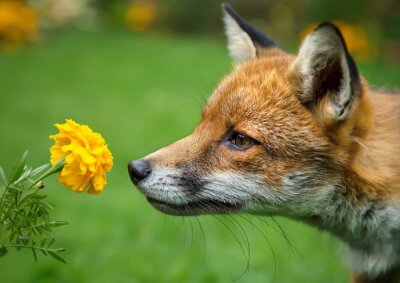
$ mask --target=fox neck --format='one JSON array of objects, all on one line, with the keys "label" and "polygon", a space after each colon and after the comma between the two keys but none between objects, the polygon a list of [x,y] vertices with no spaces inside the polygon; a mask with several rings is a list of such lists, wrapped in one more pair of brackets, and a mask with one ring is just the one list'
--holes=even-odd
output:
[{"label": "fox neck", "polygon": [[[400,213],[399,203],[400,177],[396,170],[400,167],[400,161],[398,157],[400,153],[400,128],[398,107],[393,102],[393,97],[386,97],[387,101],[381,101],[386,98],[381,95],[377,96],[371,93],[364,84],[364,99],[362,112],[365,130],[363,135],[354,137],[353,157],[349,166],[344,171],[333,186],[332,193],[325,196],[326,200],[322,204],[322,209],[319,214],[320,220],[317,225],[330,231],[349,243],[363,243],[369,240],[373,241],[380,237],[385,235],[384,227],[391,231],[400,231],[400,218],[393,212]],[[374,111],[372,105],[380,109]],[[380,98],[379,102],[375,101]]]},{"label": "fox neck", "polygon": [[[366,185],[362,179],[359,184],[350,184],[344,179],[343,183],[336,185],[334,190],[325,199],[317,209],[315,214],[303,218],[304,221],[323,230],[327,231],[336,236],[346,243],[348,255],[348,260],[354,271],[360,274],[368,274],[372,276],[376,276],[394,268],[398,265],[399,261],[400,247],[399,243],[400,235],[400,207],[398,203],[374,196],[369,198],[363,193],[355,194],[354,192],[361,189],[358,185]],[[385,188],[381,188],[383,193]]]},{"label": "fox neck", "polygon": [[357,195],[355,191],[361,188],[352,187],[345,181],[336,185],[330,187],[331,193],[325,195],[325,197],[319,200],[320,205],[316,205],[313,212],[306,215],[300,216],[303,220],[321,229],[326,230],[340,238],[351,246],[363,249],[381,240],[387,240],[395,234],[400,235],[400,207],[386,200],[374,197],[370,198],[361,193]]},{"label": "fox neck", "polygon": [[[399,193],[400,189],[400,177],[396,170],[400,167],[398,155],[400,155],[399,140],[400,118],[398,110],[400,105],[394,105],[393,99],[380,105],[381,113],[374,111],[368,111],[370,116],[365,118],[365,130],[362,135],[354,135],[352,144],[347,147],[352,149],[350,158],[344,158],[344,162],[338,167],[331,170],[327,173],[323,171],[318,172],[320,178],[315,178],[315,173],[299,172],[289,175],[284,178],[277,197],[273,195],[274,190],[269,189],[262,206],[248,209],[253,213],[269,215],[274,214],[281,215],[311,224],[336,236],[345,242],[349,248],[351,264],[358,273],[378,274],[393,267],[400,262],[400,201]],[[386,105],[393,105],[393,110],[388,109]],[[393,119],[386,113],[395,114]]]},{"label": "fox neck", "polygon": [[[349,250],[349,261],[355,271],[375,275],[392,268],[398,264],[399,260],[400,246],[399,242],[400,236],[400,177],[397,171],[400,166],[400,161],[398,157],[400,153],[400,117],[398,109],[400,103],[394,103],[393,98],[388,96],[386,102],[372,102],[381,110],[371,112],[371,129],[365,137],[355,140],[358,146],[350,167],[345,170],[343,175],[333,184],[319,201],[319,205],[315,209],[315,214],[303,217],[303,220],[335,235],[347,243]],[[380,95],[373,98],[381,100],[385,97]]]}]

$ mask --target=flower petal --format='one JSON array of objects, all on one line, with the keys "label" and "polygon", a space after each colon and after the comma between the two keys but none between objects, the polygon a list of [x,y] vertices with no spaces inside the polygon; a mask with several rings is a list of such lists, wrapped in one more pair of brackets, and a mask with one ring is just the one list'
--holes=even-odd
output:
[{"label": "flower petal", "polygon": [[87,192],[93,194],[99,194],[104,188],[107,183],[105,173],[110,171],[113,165],[113,157],[104,139],[99,133],[94,133],[87,125],[80,125],[71,119],[67,119],[65,124],[54,124],[60,133],[48,137],[54,140],[55,144],[50,148],[51,158],[51,164],[54,164],[62,158],[65,158],[65,164],[62,170],[58,175],[59,182],[64,186],[78,192]]}]

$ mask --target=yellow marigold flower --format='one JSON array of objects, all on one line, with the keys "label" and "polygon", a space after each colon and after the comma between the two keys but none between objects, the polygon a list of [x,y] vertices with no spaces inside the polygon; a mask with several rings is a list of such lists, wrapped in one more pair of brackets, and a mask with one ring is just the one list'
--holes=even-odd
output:
[{"label": "yellow marigold flower", "polygon": [[37,10],[33,7],[27,4],[22,1],[13,0],[0,0],[0,43],[2,47],[18,45],[24,42],[31,41],[35,36],[39,28],[39,16]]},{"label": "yellow marigold flower", "polygon": [[135,31],[144,31],[150,28],[156,18],[156,12],[157,8],[154,2],[150,0],[134,0],[128,8],[125,15],[125,19],[127,26],[131,29]]},{"label": "yellow marigold flower", "polygon": [[55,124],[60,133],[50,136],[50,139],[55,140],[55,143],[50,149],[51,156],[50,161],[53,166],[61,159],[64,158],[64,167],[58,175],[59,182],[66,187],[78,192],[87,192],[93,194],[99,194],[103,189],[107,183],[105,173],[111,170],[113,163],[113,157],[104,139],[99,133],[95,133],[86,125],[80,125],[68,118],[64,124]]},{"label": "yellow marigold flower", "polygon": [[[376,46],[370,41],[366,32],[362,27],[339,20],[333,20],[332,22],[340,29],[345,40],[347,47],[349,51],[356,59],[368,62],[375,60],[378,54],[378,50]],[[299,36],[302,41],[313,29],[317,27],[318,23],[311,23],[302,29]]]}]

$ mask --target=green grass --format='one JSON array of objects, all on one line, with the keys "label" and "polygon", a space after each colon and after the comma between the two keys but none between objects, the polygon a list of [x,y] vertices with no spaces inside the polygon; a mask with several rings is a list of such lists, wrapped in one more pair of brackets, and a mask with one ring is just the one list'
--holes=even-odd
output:
[{"label": "green grass", "polygon": [[[237,221],[246,231],[250,245],[249,270],[237,282],[345,282],[348,277],[340,245],[335,239],[305,225],[284,219],[277,219],[291,241],[289,246],[276,223],[270,219],[251,217],[221,218],[224,224],[214,217],[185,218],[165,216],[153,209],[132,185],[125,170],[128,161],[138,158],[190,133],[200,118],[201,106],[223,75],[229,72],[231,65],[223,42],[204,38],[181,38],[152,34],[138,36],[116,31],[105,31],[94,33],[69,33],[42,46],[24,49],[13,55],[0,55],[0,164],[5,168],[10,168],[27,148],[30,152],[29,163],[35,166],[48,162],[50,142],[47,135],[55,133],[54,123],[63,122],[65,118],[72,118],[81,123],[88,124],[105,137],[114,156],[115,165],[109,176],[109,185],[99,197],[77,194],[63,188],[53,179],[47,182],[44,192],[55,205],[54,219],[67,220],[71,224],[54,230],[58,246],[68,248],[65,257],[69,264],[64,265],[42,256],[36,264],[29,251],[12,251],[0,260],[1,282],[229,282],[240,276],[246,268],[246,259],[238,242],[247,250],[247,244]],[[395,86],[400,72],[392,67],[366,65],[361,68],[375,85]],[[254,229],[249,220],[259,227]],[[265,233],[265,239],[258,229]]]}]

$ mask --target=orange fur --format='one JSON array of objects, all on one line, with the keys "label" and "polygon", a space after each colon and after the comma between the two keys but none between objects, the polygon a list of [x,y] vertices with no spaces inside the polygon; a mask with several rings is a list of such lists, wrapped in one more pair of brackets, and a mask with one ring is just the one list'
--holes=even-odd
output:
[{"label": "orange fur", "polygon": [[[288,54],[273,46],[269,39],[260,40],[268,46],[261,48],[257,45],[251,46],[250,37],[244,36],[238,25],[244,21],[228,7],[227,11],[233,17],[227,19],[231,50],[241,62],[218,86],[203,109],[201,121],[192,134],[144,158],[148,168],[144,175],[132,162],[129,169],[135,183],[155,207],[167,213],[184,215],[202,213],[224,213],[241,212],[243,208],[258,213],[264,209],[270,214],[276,213],[310,223],[328,231],[342,239],[351,247],[356,258],[355,264],[361,273],[354,272],[352,277],[353,283],[398,283],[397,275],[400,270],[400,259],[395,256],[390,241],[397,241],[400,233],[400,219],[397,215],[400,203],[400,95],[391,95],[372,90],[354,69],[339,31],[331,24],[321,25],[319,30],[309,38],[297,57]],[[233,150],[226,135],[233,132],[243,134],[255,141],[254,145],[244,150]],[[310,73],[321,80],[326,80],[326,84],[308,83]],[[381,236],[376,230],[386,225]],[[357,262],[357,256],[364,260],[369,263]],[[254,47],[258,54],[254,59]],[[314,64],[303,68],[302,64]],[[255,31],[246,26],[253,35]],[[342,68],[341,72],[333,68]],[[307,56],[314,56],[309,61]]]},{"label": "orange fur", "polygon": [[[373,93],[364,81],[362,95],[357,109],[351,119],[343,124],[337,125],[323,119],[323,101],[313,113],[306,110],[295,95],[298,91],[298,75],[295,71],[287,72],[295,58],[282,52],[275,52],[275,56],[255,60],[239,66],[230,76],[226,77],[222,83],[216,90],[204,109],[201,122],[192,135],[156,153],[158,157],[156,165],[171,166],[200,157],[226,132],[231,125],[236,125],[235,129],[265,143],[272,154],[268,159],[257,160],[258,151],[255,149],[245,153],[229,152],[225,149],[220,154],[224,159],[208,160],[210,169],[222,171],[229,170],[246,170],[246,167],[235,167],[237,157],[248,162],[263,163],[262,170],[269,184],[276,186],[284,175],[308,162],[302,158],[301,151],[317,148],[336,158],[329,161],[346,167],[347,182],[359,190],[351,194],[363,195],[367,198],[387,198],[398,197],[400,182],[400,142],[400,100],[397,96]],[[277,158],[277,156],[295,158],[289,161]],[[270,134],[264,133],[266,128]],[[293,129],[300,130],[293,133]]]}]

